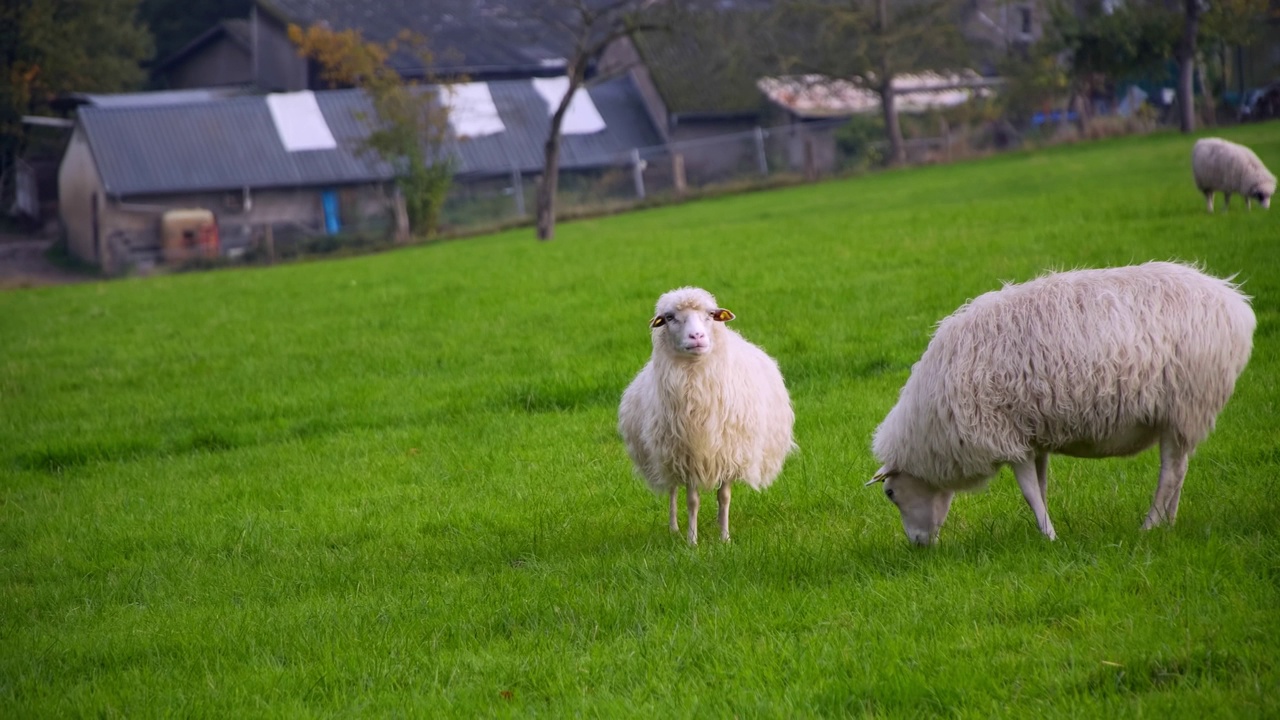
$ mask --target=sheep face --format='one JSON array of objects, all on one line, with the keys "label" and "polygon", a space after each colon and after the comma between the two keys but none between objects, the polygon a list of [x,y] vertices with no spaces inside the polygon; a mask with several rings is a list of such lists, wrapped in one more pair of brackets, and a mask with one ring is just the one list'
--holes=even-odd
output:
[{"label": "sheep face", "polygon": [[1249,193],[1250,199],[1258,201],[1261,207],[1265,209],[1269,209],[1270,200],[1275,190],[1274,183],[1260,183],[1252,188]]},{"label": "sheep face", "polygon": [[910,474],[886,471],[883,467],[867,485],[882,481],[884,494],[899,509],[905,533],[911,542],[918,545],[929,545],[934,543],[947,516],[954,495],[953,491],[938,488]]},{"label": "sheep face", "polygon": [[716,323],[729,321],[735,317],[733,313],[717,306],[714,297],[702,290],[683,288],[664,295],[658,302],[656,316],[650,321],[655,348],[662,347],[669,348],[677,356],[697,357],[710,354],[714,349],[717,336]]}]

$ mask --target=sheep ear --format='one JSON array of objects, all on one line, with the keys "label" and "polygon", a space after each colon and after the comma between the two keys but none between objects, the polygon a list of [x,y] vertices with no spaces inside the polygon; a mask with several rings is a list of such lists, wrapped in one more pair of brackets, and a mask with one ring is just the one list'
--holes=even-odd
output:
[{"label": "sheep ear", "polygon": [[725,322],[732,320],[736,317],[732,312],[726,309],[720,308],[712,312],[711,316],[714,321]]},{"label": "sheep ear", "polygon": [[870,486],[874,484],[886,481],[896,473],[882,466],[871,479],[864,484],[864,487]]},{"label": "sheep ear", "polygon": [[660,327],[664,326],[666,322],[665,318],[661,315],[657,315],[650,321],[650,325],[651,329]]}]

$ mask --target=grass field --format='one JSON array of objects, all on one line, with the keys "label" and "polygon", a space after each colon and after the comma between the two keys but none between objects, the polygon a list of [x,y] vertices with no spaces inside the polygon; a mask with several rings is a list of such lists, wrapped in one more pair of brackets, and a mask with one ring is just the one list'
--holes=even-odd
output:
[{"label": "grass field", "polygon": [[[557,241],[538,245],[529,230],[345,260],[0,293],[0,717],[478,716],[801,717],[807,716],[1262,717],[1280,715],[1280,243],[1280,209],[1208,216],[1189,176],[1189,139],[1167,133],[700,202],[561,226]],[[1053,459],[1048,504],[1061,540],[1044,541],[1007,469],[985,493],[958,496],[937,548],[910,548],[891,503],[862,484],[876,468],[868,443],[939,319],[976,294],[1053,269],[1173,258],[1200,261],[1214,274],[1240,273],[1260,319],[1253,358],[1214,433],[1192,460],[1176,528],[1140,532],[1156,481],[1156,453],[1105,461]],[[800,449],[771,490],[735,493],[732,545],[715,541],[713,497],[704,497],[701,547],[691,548],[666,529],[665,504],[634,478],[615,429],[617,398],[650,353],[646,323],[657,295],[680,284],[704,285],[739,316],[733,326],[777,356],[793,395]],[[1227,130],[1280,169],[1280,125]]]}]

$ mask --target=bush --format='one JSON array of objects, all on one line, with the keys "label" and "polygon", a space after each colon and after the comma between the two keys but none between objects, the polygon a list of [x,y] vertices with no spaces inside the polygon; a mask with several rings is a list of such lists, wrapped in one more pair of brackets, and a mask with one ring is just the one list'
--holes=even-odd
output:
[{"label": "bush", "polygon": [[884,165],[884,125],[878,116],[858,115],[851,118],[847,123],[836,130],[835,137],[837,147],[843,160],[843,169],[855,169]]}]

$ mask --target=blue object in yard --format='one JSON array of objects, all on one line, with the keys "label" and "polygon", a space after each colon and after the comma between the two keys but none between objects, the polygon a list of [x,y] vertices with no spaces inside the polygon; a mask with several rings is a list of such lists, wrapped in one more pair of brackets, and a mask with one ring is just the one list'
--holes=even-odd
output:
[{"label": "blue object in yard", "polygon": [[1074,121],[1078,118],[1078,114],[1074,111],[1064,112],[1061,110],[1053,110],[1047,114],[1040,112],[1034,113],[1031,119],[1030,124],[1034,127],[1038,127],[1049,122],[1060,123],[1064,121]]},{"label": "blue object in yard", "polygon": [[326,233],[330,235],[336,235],[341,229],[339,213],[338,195],[336,190],[329,189],[322,191],[322,203],[324,215]]}]

